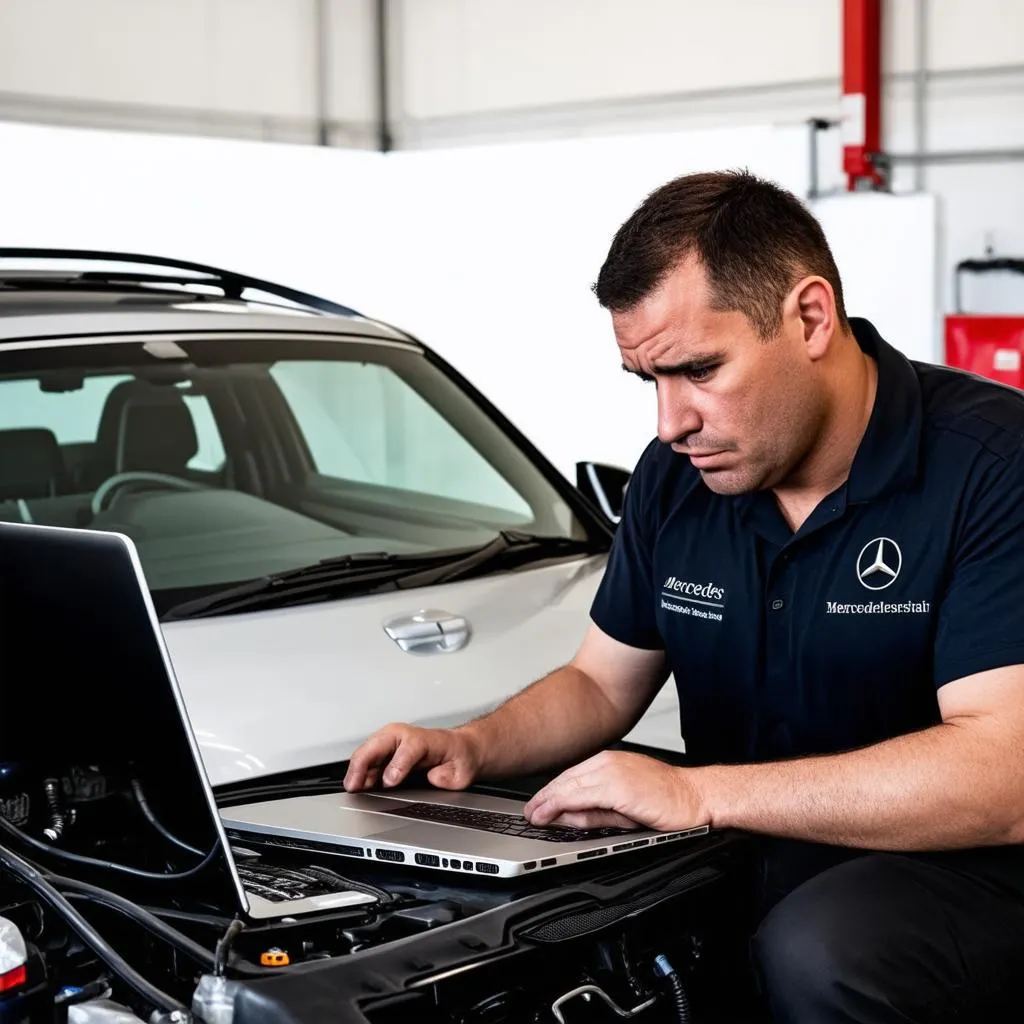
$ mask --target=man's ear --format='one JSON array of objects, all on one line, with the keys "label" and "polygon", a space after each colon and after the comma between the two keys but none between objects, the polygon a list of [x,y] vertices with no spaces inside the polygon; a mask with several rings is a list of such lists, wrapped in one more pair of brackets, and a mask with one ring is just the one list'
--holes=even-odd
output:
[{"label": "man's ear", "polygon": [[821,359],[827,352],[836,327],[837,320],[834,293],[828,281],[819,276],[808,276],[797,282],[787,297],[784,306],[787,313],[799,321],[802,336],[809,357],[813,360]]}]

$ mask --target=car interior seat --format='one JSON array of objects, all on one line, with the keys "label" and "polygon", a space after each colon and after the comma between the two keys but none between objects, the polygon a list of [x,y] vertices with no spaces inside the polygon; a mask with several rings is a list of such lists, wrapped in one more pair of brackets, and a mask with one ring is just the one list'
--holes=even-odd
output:
[{"label": "car interior seat", "polygon": [[117,473],[142,470],[187,477],[187,466],[198,450],[198,439],[193,419],[182,395],[174,387],[155,385],[139,379],[120,383],[109,394],[101,416],[96,440],[97,456],[91,482],[96,486],[104,479]]},{"label": "car interior seat", "polygon": [[67,492],[69,481],[55,434],[47,428],[19,428],[0,431],[0,500],[13,500],[53,497]]},{"label": "car interior seat", "polygon": [[188,462],[198,453],[198,440],[193,419],[181,395],[167,389],[156,389],[158,399],[148,396],[145,401],[129,400],[122,409],[115,465],[118,472],[147,470],[185,477],[188,473]]},{"label": "car interior seat", "polygon": [[73,490],[55,434],[50,429],[34,427],[0,430],[0,521],[36,521],[34,510],[42,500],[49,507],[53,505],[52,499],[59,499]]}]

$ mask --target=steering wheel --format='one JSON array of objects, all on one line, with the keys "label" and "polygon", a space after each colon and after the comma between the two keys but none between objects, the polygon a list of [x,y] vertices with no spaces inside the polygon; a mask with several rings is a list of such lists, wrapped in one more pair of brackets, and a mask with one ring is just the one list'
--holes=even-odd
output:
[{"label": "steering wheel", "polygon": [[97,488],[91,500],[91,510],[94,517],[111,503],[113,493],[136,484],[148,484],[155,485],[159,488],[187,491],[206,490],[206,486],[172,475],[149,471],[132,471],[117,473],[103,481]]}]

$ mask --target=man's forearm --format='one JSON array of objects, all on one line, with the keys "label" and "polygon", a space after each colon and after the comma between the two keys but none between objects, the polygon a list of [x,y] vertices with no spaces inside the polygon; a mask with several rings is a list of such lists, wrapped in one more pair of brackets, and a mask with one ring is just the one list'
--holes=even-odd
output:
[{"label": "man's forearm", "polygon": [[714,827],[729,827],[816,842],[876,849],[908,850],[941,849],[1024,841],[1022,830],[1024,791],[1024,760],[1020,751],[974,725],[947,723],[865,748],[841,754],[762,764],[692,768],[691,777]]},{"label": "man's forearm", "polygon": [[511,698],[488,715],[458,728],[474,742],[481,759],[481,777],[497,777],[532,773],[562,766],[579,760],[621,737],[628,727],[621,712],[608,700],[603,691],[589,676],[572,666],[563,666]]}]

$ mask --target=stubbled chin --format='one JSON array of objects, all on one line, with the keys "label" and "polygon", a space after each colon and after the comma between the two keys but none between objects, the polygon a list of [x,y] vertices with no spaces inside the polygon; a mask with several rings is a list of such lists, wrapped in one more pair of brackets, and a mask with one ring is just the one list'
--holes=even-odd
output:
[{"label": "stubbled chin", "polygon": [[704,484],[713,492],[723,496],[741,494],[753,489],[754,485],[746,475],[739,473],[734,469],[698,469]]}]

